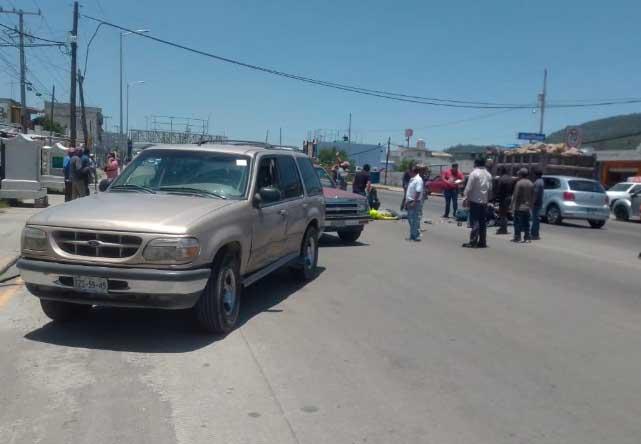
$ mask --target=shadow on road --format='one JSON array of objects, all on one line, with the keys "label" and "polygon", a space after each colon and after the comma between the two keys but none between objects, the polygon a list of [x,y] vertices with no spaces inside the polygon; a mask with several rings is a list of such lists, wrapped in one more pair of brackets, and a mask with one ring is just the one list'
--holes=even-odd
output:
[{"label": "shadow on road", "polygon": [[337,235],[332,235],[325,233],[321,236],[319,242],[319,246],[324,248],[331,247],[356,247],[369,246],[369,244],[357,241],[352,243],[346,243],[341,240]]},{"label": "shadow on road", "polygon": [[[43,326],[26,334],[25,338],[34,341],[56,345],[81,348],[144,353],[184,353],[200,349],[226,337],[204,333],[198,329],[192,310],[129,309],[110,307],[94,307],[86,320],[69,323],[60,323],[50,322]],[[261,313],[279,313],[283,310],[274,308],[307,284],[293,279],[289,270],[283,269],[261,280],[244,291],[238,323],[239,328]],[[319,274],[326,270],[319,266]]]}]

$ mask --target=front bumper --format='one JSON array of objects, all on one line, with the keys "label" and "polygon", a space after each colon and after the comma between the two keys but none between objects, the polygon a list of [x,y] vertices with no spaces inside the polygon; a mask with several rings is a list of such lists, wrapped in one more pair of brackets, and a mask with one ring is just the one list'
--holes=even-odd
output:
[{"label": "front bumper", "polygon": [[369,216],[363,216],[359,217],[350,217],[325,219],[324,232],[331,232],[341,230],[362,230],[363,228],[370,220]]},{"label": "front bumper", "polygon": [[[36,297],[76,303],[109,306],[140,307],[150,307],[170,309],[182,309],[194,306],[205,287],[210,275],[210,269],[175,270],[140,269],[80,265],[25,259],[20,259],[17,264],[18,269],[30,292]],[[73,285],[74,277],[91,277],[107,279],[108,288],[106,293],[89,293],[77,290]]]}]

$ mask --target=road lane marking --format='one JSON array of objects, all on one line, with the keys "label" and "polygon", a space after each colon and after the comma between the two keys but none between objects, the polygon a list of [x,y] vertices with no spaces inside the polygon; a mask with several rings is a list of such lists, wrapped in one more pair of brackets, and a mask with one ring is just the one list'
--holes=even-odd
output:
[{"label": "road lane marking", "polygon": [[22,287],[24,282],[19,278],[16,279],[16,285],[13,285],[2,288],[0,288],[0,309],[5,305],[18,290]]}]

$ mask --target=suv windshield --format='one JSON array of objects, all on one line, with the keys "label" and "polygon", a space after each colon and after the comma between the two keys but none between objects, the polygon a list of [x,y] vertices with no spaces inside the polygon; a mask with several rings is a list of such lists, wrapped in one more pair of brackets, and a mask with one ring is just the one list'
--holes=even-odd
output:
[{"label": "suv windshield", "polygon": [[629,187],[630,189],[631,184],[629,183],[619,183],[609,188],[609,191],[627,191]]},{"label": "suv windshield", "polygon": [[605,192],[602,186],[597,182],[589,180],[571,180],[568,181],[570,189],[574,191],[585,192],[603,193]]},{"label": "suv windshield", "polygon": [[329,175],[324,168],[320,167],[315,167],[315,169],[317,173],[320,180],[322,186],[326,188],[336,188],[336,185],[332,178]]},{"label": "suv windshield", "polygon": [[245,196],[247,186],[250,160],[248,157],[214,152],[179,150],[146,150],[136,157],[130,166],[112,184],[110,191],[157,192],[191,194],[204,197],[239,199]]}]

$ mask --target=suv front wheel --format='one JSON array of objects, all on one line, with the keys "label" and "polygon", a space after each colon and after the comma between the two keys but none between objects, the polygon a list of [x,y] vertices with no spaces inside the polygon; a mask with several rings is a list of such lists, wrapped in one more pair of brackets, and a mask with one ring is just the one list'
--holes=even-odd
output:
[{"label": "suv front wheel", "polygon": [[240,281],[239,264],[237,256],[231,252],[227,252],[215,262],[207,285],[195,307],[197,318],[202,328],[210,333],[224,334],[229,333],[235,326],[239,316],[240,303],[242,286]]},{"label": "suv front wheel", "polygon": [[318,252],[318,231],[311,225],[306,232],[302,242],[299,260],[299,265],[295,269],[295,273],[297,278],[302,281],[308,281],[314,278],[317,270]]},{"label": "suv front wheel", "polygon": [[77,304],[53,300],[41,299],[40,301],[43,312],[53,321],[64,322],[76,320],[86,317],[91,307],[90,305]]}]

